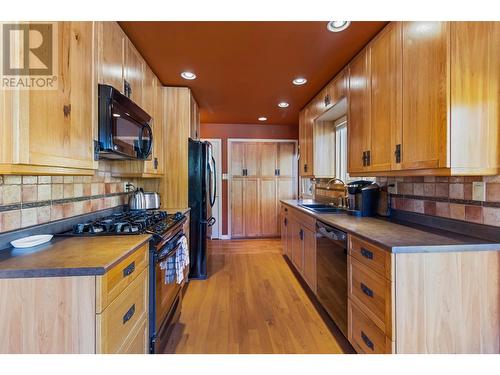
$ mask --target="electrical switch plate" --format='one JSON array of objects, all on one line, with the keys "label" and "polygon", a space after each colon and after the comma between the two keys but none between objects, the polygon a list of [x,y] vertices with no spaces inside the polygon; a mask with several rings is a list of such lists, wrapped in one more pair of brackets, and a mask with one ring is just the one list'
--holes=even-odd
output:
[{"label": "electrical switch plate", "polygon": [[222,179],[224,180],[228,180],[228,174],[227,173],[223,173],[222,175]]},{"label": "electrical switch plate", "polygon": [[486,200],[485,183],[483,182],[473,182],[472,189],[472,199],[476,201],[484,201]]}]

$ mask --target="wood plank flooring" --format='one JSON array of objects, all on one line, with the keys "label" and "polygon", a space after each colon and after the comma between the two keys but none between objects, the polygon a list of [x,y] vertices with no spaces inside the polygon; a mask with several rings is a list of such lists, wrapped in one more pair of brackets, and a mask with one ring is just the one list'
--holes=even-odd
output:
[{"label": "wood plank flooring", "polygon": [[180,321],[174,329],[167,347],[167,353],[217,353],[221,354],[238,353],[339,353],[350,352],[350,346],[340,332],[330,331],[313,304],[281,255],[281,244],[278,240],[249,240],[209,241],[209,279],[202,281],[192,280],[184,297]]}]

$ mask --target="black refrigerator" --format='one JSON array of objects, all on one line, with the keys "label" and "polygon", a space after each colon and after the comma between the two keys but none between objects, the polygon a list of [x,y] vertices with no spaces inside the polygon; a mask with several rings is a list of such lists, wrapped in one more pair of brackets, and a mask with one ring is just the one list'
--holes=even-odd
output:
[{"label": "black refrigerator", "polygon": [[207,279],[207,241],[211,234],[211,228],[215,223],[215,219],[212,215],[212,208],[215,202],[216,196],[216,168],[212,145],[208,142],[200,141],[189,139],[189,194],[190,220],[190,267],[189,278],[194,279]]}]

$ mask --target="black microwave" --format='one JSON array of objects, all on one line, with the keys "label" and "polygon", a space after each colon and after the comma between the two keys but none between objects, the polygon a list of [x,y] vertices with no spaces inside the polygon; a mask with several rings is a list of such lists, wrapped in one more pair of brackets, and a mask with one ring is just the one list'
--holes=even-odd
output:
[{"label": "black microwave", "polygon": [[113,159],[140,159],[145,160],[151,155],[153,140],[152,130],[150,125],[151,117],[141,108],[129,98],[121,93],[112,86],[100,84],[98,88],[98,152],[100,158]]}]

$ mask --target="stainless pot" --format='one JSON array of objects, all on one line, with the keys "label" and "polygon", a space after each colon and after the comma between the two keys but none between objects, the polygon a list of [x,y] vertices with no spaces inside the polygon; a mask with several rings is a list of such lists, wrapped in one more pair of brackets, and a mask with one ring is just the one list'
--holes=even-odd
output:
[{"label": "stainless pot", "polygon": [[146,201],[144,192],[142,188],[139,188],[129,195],[129,200],[128,202],[130,210],[145,210],[146,208]]},{"label": "stainless pot", "polygon": [[144,193],[145,199],[145,205],[146,209],[159,209],[161,204],[159,194],[156,192],[146,192]]}]

